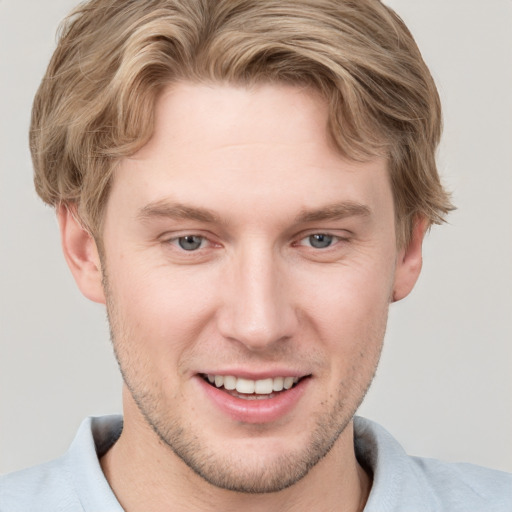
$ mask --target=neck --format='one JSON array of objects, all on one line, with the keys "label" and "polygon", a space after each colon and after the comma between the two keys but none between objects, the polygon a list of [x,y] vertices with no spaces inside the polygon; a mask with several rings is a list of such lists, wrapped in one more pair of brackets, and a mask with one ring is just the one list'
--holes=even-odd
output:
[{"label": "neck", "polygon": [[236,512],[243,510],[250,512],[294,511],[299,512],[312,510],[323,511],[355,512],[363,510],[371,485],[370,478],[356,461],[353,445],[353,426],[351,422],[340,436],[331,450],[305,477],[290,487],[276,493],[256,494],[238,493],[213,486],[197,475],[161,441],[142,417],[134,419],[125,408],[124,429],[118,441],[100,460],[104,474],[125,512],[141,512],[147,510],[158,512],[206,512],[222,510],[226,512]]}]

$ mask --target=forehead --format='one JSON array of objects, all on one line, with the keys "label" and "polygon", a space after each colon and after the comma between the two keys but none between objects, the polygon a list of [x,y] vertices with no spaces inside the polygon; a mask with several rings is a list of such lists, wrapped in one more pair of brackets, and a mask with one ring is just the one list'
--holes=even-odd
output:
[{"label": "forehead", "polygon": [[[308,163],[314,163],[321,150],[324,162],[330,157],[335,165],[340,156],[327,134],[327,104],[316,91],[292,86],[260,84],[249,88],[226,85],[202,85],[187,83],[180,83],[168,88],[156,103],[154,135],[148,144],[131,159],[160,162],[159,157],[175,156],[178,161],[194,162],[205,152],[211,157],[222,159],[225,166],[241,164],[236,159],[237,154],[243,154],[244,167],[251,163],[248,157],[252,155],[260,158],[269,155],[260,163],[282,165],[276,158],[279,152],[284,153],[292,147],[295,152],[288,151],[287,162],[294,161],[294,155],[301,158],[308,156]],[[296,155],[297,144],[302,146],[301,155]],[[255,171],[260,166],[254,161]]]},{"label": "forehead", "polygon": [[376,159],[362,164],[350,161],[341,156],[328,133],[328,109],[326,101],[315,91],[294,86],[269,84],[248,88],[229,85],[203,85],[180,82],[169,87],[156,103],[154,134],[149,142],[133,156],[122,161],[114,176],[112,195],[123,194],[130,204],[140,209],[157,202],[171,201],[218,209],[220,213],[229,215],[230,211],[252,211],[277,213],[289,209],[289,215],[346,200],[357,203],[369,203],[373,210],[384,198],[381,191],[389,192],[385,159]]}]

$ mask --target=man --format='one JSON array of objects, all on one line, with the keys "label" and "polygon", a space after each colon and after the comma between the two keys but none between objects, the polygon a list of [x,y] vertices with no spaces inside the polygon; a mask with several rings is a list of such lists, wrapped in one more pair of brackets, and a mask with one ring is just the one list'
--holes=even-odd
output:
[{"label": "man", "polygon": [[67,455],[56,462],[4,478],[0,494],[0,510],[278,510],[510,510],[510,477],[493,471],[408,458],[393,439],[377,425],[353,417],[374,375],[381,349],[389,304],[405,297],[413,287],[421,269],[421,245],[426,230],[453,208],[437,176],[434,154],[440,135],[440,106],[435,86],[410,34],[399,19],[379,2],[193,1],[116,2],[99,0],[82,5],[70,19],[34,103],[31,141],[38,194],[57,209],[65,257],[79,287],[87,298],[107,306],[114,348],[124,380],[124,419],[108,417],[85,421]]}]

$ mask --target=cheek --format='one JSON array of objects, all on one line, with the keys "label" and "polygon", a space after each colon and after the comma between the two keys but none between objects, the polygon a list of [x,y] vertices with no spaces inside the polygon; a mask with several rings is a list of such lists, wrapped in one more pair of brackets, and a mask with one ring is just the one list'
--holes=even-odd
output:
[{"label": "cheek", "polygon": [[110,289],[117,317],[121,319],[134,341],[144,344],[144,350],[157,352],[167,351],[171,352],[181,345],[188,345],[196,338],[211,315],[214,292],[213,286],[209,285],[210,281],[201,272],[182,269],[171,272],[168,266],[162,265],[152,266],[142,259],[136,262],[120,261],[116,268],[116,274],[111,276]]},{"label": "cheek", "polygon": [[352,324],[362,326],[366,323],[363,319],[381,318],[383,311],[387,311],[392,293],[394,274],[392,258],[383,261],[373,262],[368,258],[353,262],[344,263],[317,268],[314,272],[301,272],[291,278],[296,284],[293,294],[301,300],[304,308],[318,318],[322,318],[323,323],[333,322],[348,325]]},{"label": "cheek", "polygon": [[371,371],[378,360],[386,327],[393,277],[393,265],[372,264],[369,260],[357,265],[343,265],[326,270],[323,276],[311,276],[307,281],[303,280],[301,289],[296,289],[294,293],[302,301],[300,309],[304,317],[303,325],[314,330],[312,334],[322,341],[318,349],[324,351],[333,368],[343,369],[344,372],[350,372],[351,367],[361,369],[365,366]]}]

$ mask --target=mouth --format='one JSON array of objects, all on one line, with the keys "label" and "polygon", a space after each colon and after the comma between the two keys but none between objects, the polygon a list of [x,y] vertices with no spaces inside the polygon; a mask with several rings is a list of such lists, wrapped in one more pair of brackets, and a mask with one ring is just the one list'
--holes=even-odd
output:
[{"label": "mouth", "polygon": [[205,395],[218,411],[240,424],[246,425],[250,424],[269,425],[276,421],[283,420],[287,417],[292,418],[307,390],[311,388],[313,374],[296,375],[280,375],[276,371],[276,375],[265,375],[265,378],[255,379],[247,378],[253,376],[247,374],[240,376],[235,373],[219,374],[202,373],[196,374],[198,383],[200,383]]},{"label": "mouth", "polygon": [[264,400],[274,398],[298,385],[304,379],[311,377],[311,375],[306,375],[302,377],[282,376],[271,377],[263,379],[255,380],[229,375],[200,374],[200,377],[211,386],[223,391],[234,397],[246,400]]}]

